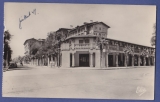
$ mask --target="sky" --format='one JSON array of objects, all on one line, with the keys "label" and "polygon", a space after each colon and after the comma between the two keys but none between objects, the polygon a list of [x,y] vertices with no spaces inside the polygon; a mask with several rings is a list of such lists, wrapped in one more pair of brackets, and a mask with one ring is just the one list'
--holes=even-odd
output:
[{"label": "sky", "polygon": [[[151,46],[150,40],[154,31],[153,26],[156,22],[156,6],[152,5],[124,5],[94,4],[70,4],[62,3],[64,4],[56,3],[12,3],[6,2],[4,6],[4,23],[5,29],[3,30],[9,30],[9,32],[13,35],[11,40],[10,43],[11,48],[13,51],[12,59],[19,56],[23,56],[25,51],[24,49],[24,45],[23,45],[26,39],[34,38],[39,39],[44,39],[47,37],[47,33],[49,32],[58,30],[60,28],[70,28],[70,24],[74,27],[82,25],[85,22],[90,22],[90,20],[96,21],[103,22],[111,27],[108,31],[108,38],[134,43],[147,46]],[[24,20],[24,15],[28,16]],[[19,24],[21,24],[21,28],[20,30]],[[30,17],[29,15],[28,17],[29,13],[30,11]]]}]

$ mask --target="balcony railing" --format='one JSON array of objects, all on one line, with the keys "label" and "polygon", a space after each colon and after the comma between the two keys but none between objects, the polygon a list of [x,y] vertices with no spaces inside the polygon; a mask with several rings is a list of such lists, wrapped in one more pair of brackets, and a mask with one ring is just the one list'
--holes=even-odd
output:
[{"label": "balcony railing", "polygon": [[123,51],[124,47],[119,47],[119,51]]},{"label": "balcony railing", "polygon": [[94,43],[88,44],[90,43],[85,43],[87,44],[74,44],[74,49],[95,49],[96,48],[96,44]]},{"label": "balcony railing", "polygon": [[117,46],[115,45],[109,45],[109,50],[117,50]]},{"label": "balcony railing", "polygon": [[[68,44],[64,44],[61,46],[61,50],[68,50],[81,49],[99,49],[99,48],[96,43],[91,43],[77,44],[70,44],[66,43]],[[124,47],[119,46],[115,45],[106,45],[105,49],[117,51],[123,51]],[[137,49],[134,49],[135,54],[136,53],[137,53],[141,52]]]},{"label": "balcony railing", "polygon": [[89,49],[90,48],[90,44],[74,44],[74,48],[77,49]]}]

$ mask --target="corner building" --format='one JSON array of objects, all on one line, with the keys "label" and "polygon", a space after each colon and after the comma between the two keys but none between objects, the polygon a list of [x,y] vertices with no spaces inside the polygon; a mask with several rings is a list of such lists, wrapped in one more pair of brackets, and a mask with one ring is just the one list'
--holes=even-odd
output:
[{"label": "corner building", "polygon": [[[153,66],[155,62],[155,48],[147,46],[140,45],[118,40],[110,39],[107,37],[108,33],[108,29],[111,28],[106,24],[102,22],[93,22],[89,23],[85,23],[72,29],[61,29],[57,31],[67,32],[64,34],[66,38],[61,44],[60,54],[60,58],[58,60],[59,65],[62,67],[94,67],[98,68],[103,67],[109,67],[138,66]],[[103,50],[100,50],[99,41],[98,43],[96,39],[100,37],[107,42],[103,45]],[[125,52],[129,51],[129,53]],[[62,38],[64,38],[63,35]]]}]

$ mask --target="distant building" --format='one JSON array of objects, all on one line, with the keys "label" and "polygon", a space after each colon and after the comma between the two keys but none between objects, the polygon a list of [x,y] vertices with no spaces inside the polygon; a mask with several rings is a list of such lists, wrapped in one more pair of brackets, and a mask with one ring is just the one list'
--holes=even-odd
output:
[{"label": "distant building", "polygon": [[33,43],[37,42],[42,45],[44,44],[45,39],[38,39],[38,40],[34,38],[30,38],[32,39],[28,39],[24,42],[23,46],[24,44],[25,49],[25,53],[23,54],[28,55],[30,55],[30,47],[31,47]]}]

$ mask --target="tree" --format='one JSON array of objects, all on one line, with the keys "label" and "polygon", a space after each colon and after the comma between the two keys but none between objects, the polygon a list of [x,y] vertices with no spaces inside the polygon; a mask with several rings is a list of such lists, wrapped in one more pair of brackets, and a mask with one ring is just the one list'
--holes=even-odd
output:
[{"label": "tree", "polygon": [[9,31],[5,31],[4,34],[4,52],[3,57],[4,63],[4,67],[8,67],[9,63],[11,60],[12,51],[10,45],[9,44],[11,37],[11,35]]},{"label": "tree", "polygon": [[107,42],[102,36],[98,36],[96,39],[96,43],[97,43],[100,49],[100,67],[104,67],[104,55],[103,50],[105,45],[106,47]]},{"label": "tree", "polygon": [[39,42],[36,42],[32,44],[30,48],[30,53],[31,55],[35,55],[41,46]]},{"label": "tree", "polygon": [[154,29],[154,33],[152,34],[151,41],[151,45],[154,46],[156,45],[156,25],[155,23],[153,27]]}]

